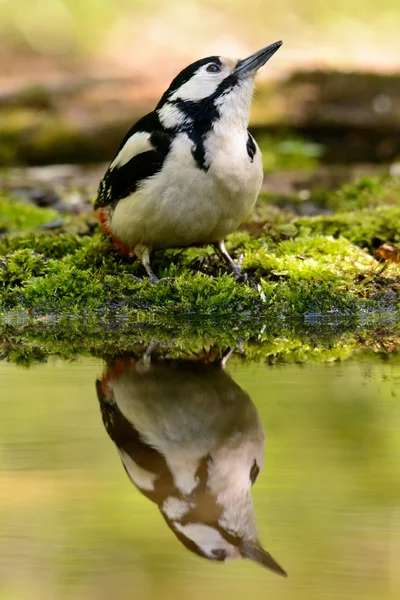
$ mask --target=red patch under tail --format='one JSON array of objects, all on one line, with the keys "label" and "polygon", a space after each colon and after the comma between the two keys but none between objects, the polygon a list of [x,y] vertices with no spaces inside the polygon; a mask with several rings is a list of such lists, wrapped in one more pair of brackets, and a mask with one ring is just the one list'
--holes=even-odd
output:
[{"label": "red patch under tail", "polygon": [[102,208],[99,214],[99,218],[100,224],[104,234],[110,237],[117,251],[121,255],[130,255],[132,251],[130,247],[125,244],[112,234],[110,226],[109,212],[106,208]]}]

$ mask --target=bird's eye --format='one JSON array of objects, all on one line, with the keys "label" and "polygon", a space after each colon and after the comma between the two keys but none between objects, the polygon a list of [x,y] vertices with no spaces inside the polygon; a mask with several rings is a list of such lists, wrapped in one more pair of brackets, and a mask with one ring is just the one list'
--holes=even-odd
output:
[{"label": "bird's eye", "polygon": [[217,73],[222,71],[220,70],[222,70],[220,66],[214,63],[208,65],[206,71],[212,73]]},{"label": "bird's eye", "polygon": [[257,464],[256,460],[254,460],[250,472],[250,479],[252,484],[254,484],[254,483],[257,478],[260,471],[260,469]]},{"label": "bird's eye", "polygon": [[213,549],[211,552],[214,557],[218,560],[220,560],[222,561],[226,559],[227,553],[225,549]]}]

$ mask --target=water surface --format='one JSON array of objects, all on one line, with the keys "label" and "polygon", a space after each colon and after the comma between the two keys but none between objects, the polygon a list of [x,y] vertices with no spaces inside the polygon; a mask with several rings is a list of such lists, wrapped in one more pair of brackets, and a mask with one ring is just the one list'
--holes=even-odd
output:
[{"label": "water surface", "polygon": [[[165,522],[156,504],[136,489],[125,473],[121,459],[103,424],[95,382],[105,374],[103,361],[85,358],[71,364],[56,358],[27,370],[5,362],[0,363],[0,598],[16,600],[80,598],[91,599],[226,598],[242,600],[244,596],[282,600],[359,599],[397,600],[400,596],[400,407],[399,400],[400,366],[393,361],[348,361],[343,363],[272,366],[248,363],[231,356],[226,367],[228,379],[225,388],[250,397],[260,417],[266,439],[265,464],[251,490],[260,541],[288,573],[287,580],[246,559],[223,564],[202,558],[185,548]],[[208,381],[200,378],[196,384],[200,394]]]}]

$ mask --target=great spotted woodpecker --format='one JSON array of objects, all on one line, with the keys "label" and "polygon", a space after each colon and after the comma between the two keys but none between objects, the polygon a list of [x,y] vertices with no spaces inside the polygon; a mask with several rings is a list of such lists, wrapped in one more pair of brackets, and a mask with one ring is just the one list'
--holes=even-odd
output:
[{"label": "great spotted woodpecker", "polygon": [[213,56],[201,59],[185,68],[177,75],[161,98],[154,111],[141,118],[125,136],[99,187],[95,208],[101,208],[100,219],[104,231],[110,235],[117,247],[141,259],[152,283],[156,283],[158,279],[150,264],[151,250],[212,244],[239,280],[243,277],[240,269],[227,252],[223,239],[241,224],[254,206],[261,187],[263,175],[260,149],[247,129],[256,73],[279,49],[283,42],[277,42],[242,60]]}]

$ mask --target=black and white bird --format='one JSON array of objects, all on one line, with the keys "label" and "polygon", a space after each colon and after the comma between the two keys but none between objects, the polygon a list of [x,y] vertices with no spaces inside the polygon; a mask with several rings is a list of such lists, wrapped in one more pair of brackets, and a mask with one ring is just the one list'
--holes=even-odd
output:
[{"label": "black and white bird", "polygon": [[251,493],[251,488],[263,466],[265,445],[264,431],[257,411],[249,396],[225,373],[220,364],[205,364],[188,360],[154,361],[123,358],[110,363],[102,379],[96,382],[97,392],[104,424],[109,435],[115,444],[127,474],[138,490],[157,505],[166,522],[180,542],[199,556],[222,562],[233,559],[248,558],[284,577],[285,572],[259,542]]},{"label": "black and white bird", "polygon": [[133,256],[140,258],[152,283],[159,281],[150,264],[151,250],[212,244],[239,280],[242,276],[240,269],[234,262],[224,246],[224,238],[239,227],[254,206],[261,187],[263,175],[260,149],[247,129],[256,73],[275,53],[283,43],[279,41],[242,60],[213,56],[199,60],[188,66],[177,75],[161,98],[154,111],[141,118],[125,136],[99,187],[95,208],[101,208],[100,221],[105,232],[110,235],[118,248]]}]

